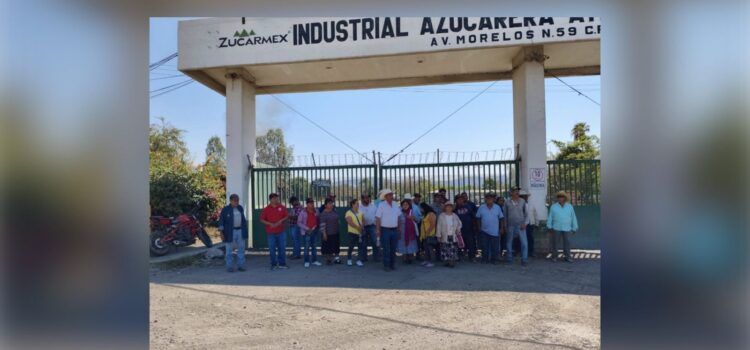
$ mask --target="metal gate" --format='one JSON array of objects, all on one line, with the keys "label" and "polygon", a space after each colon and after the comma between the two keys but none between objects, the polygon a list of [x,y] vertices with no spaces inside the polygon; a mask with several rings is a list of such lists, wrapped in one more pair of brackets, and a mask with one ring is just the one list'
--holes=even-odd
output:
[{"label": "metal gate", "polygon": [[573,238],[575,247],[585,249],[600,249],[600,197],[601,167],[600,160],[553,160],[548,162],[548,203],[556,202],[555,193],[562,190],[567,193],[570,199],[570,203],[574,206],[580,229]]},{"label": "metal gate", "polygon": [[[341,217],[346,213],[349,201],[366,193],[375,196],[381,188],[390,188],[396,192],[398,197],[406,193],[421,193],[425,201],[431,201],[429,194],[445,187],[449,197],[465,191],[474,202],[481,202],[484,192],[493,191],[500,195],[507,195],[511,187],[517,186],[519,177],[519,161],[488,161],[482,162],[420,164],[406,165],[379,165],[375,164],[334,166],[278,168],[255,168],[251,170],[251,185],[253,195],[251,199],[252,217],[252,248],[267,248],[267,239],[263,226],[259,220],[260,211],[268,204],[268,194],[278,193],[284,204],[289,207],[288,198],[294,196],[302,201],[306,198],[314,198],[316,207],[320,206],[329,192],[336,194],[336,208]],[[348,244],[346,235],[341,236],[342,245]],[[340,232],[345,232],[346,224],[342,221]]]},{"label": "metal gate", "polygon": [[519,184],[519,161],[487,161],[482,162],[447,163],[406,165],[381,166],[379,175],[381,188],[390,188],[400,195],[407,193],[420,193],[424,201],[429,202],[433,201],[430,195],[441,188],[445,188],[449,201],[458,193],[466,192],[470,199],[476,203],[481,203],[485,192],[494,192],[499,195],[508,194],[511,188]]}]

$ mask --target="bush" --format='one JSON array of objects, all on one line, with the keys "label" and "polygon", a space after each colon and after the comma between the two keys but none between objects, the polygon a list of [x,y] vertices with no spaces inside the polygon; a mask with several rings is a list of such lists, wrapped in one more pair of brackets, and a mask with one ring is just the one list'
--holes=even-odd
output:
[{"label": "bush", "polygon": [[152,215],[175,216],[184,213],[195,213],[197,218],[205,225],[215,225],[218,218],[218,212],[223,201],[223,196],[217,197],[215,190],[212,190],[204,183],[202,173],[195,171],[152,171],[150,178],[150,202]]}]

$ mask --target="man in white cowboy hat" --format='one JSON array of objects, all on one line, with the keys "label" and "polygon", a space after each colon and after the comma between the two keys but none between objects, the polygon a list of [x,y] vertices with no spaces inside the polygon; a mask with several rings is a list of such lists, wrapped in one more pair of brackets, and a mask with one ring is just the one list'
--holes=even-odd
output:
[{"label": "man in white cowboy hat", "polygon": [[401,213],[401,209],[398,203],[394,202],[394,192],[387,188],[380,191],[378,195],[382,202],[378,205],[375,216],[376,218],[376,233],[378,244],[382,247],[383,261],[385,271],[393,271],[395,268],[395,253],[399,239],[398,224],[398,219]]},{"label": "man in white cowboy hat", "polygon": [[572,262],[571,258],[569,236],[578,230],[578,225],[577,220],[573,206],[567,202],[568,197],[565,192],[561,191],[556,193],[557,202],[550,206],[547,222],[547,227],[550,231],[550,244],[551,260],[556,263],[558,254],[556,245],[557,235],[562,236],[564,253],[566,262]]}]

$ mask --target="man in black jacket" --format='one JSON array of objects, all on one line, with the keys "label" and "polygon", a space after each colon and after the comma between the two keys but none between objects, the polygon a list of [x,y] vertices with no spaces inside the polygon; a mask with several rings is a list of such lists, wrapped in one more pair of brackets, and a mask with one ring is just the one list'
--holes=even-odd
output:
[{"label": "man in black jacket", "polygon": [[225,257],[226,267],[228,272],[234,272],[233,250],[236,248],[237,252],[236,264],[239,271],[245,271],[245,243],[248,238],[248,224],[245,216],[243,207],[239,203],[239,196],[233,193],[230,197],[230,203],[222,209],[219,218],[219,229],[222,234],[222,239],[225,244],[226,253]]}]

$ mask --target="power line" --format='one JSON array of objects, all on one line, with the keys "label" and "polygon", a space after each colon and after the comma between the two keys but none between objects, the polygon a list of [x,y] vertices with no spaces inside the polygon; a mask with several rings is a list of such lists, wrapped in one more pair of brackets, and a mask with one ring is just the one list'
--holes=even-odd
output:
[{"label": "power line", "polygon": [[497,81],[494,81],[477,94],[468,100],[433,126],[404,147],[398,152],[387,159],[385,163],[386,163],[395,157],[403,152],[409,147],[416,142],[429,133],[458,112],[473,101],[484,93],[497,83]]},{"label": "power line", "polygon": [[176,75],[162,76],[163,77],[150,78],[150,80],[156,80],[169,79],[179,77],[184,77],[184,75],[180,74],[174,74]]},{"label": "power line", "polygon": [[164,64],[177,57],[178,55],[178,53],[176,52],[156,62],[149,65],[150,70],[153,70],[158,67]]},{"label": "power line", "polygon": [[[194,80],[189,80],[171,85],[151,92],[152,94],[150,97],[152,99],[154,98],[165,94],[171,92],[188,85],[194,82]],[[160,91],[160,90],[164,90],[163,91],[153,94],[155,92]]]},{"label": "power line", "polygon": [[579,90],[570,85],[555,75],[550,73],[549,74],[568,87],[579,95],[584,97],[586,98],[600,107],[600,103],[596,101],[590,97]]},{"label": "power line", "polygon": [[305,119],[312,124],[348,148],[352,150],[356,153],[370,162],[374,162],[360,152],[321,126],[308,117],[303,114],[290,105],[285,102],[275,95],[268,92],[264,87],[258,87],[272,97],[280,103],[285,106],[298,115]]},{"label": "power line", "polygon": [[154,93],[157,92],[174,87],[174,86],[185,83],[189,81],[191,81],[191,79],[189,79],[176,83],[154,90],[150,91],[150,93]]}]

